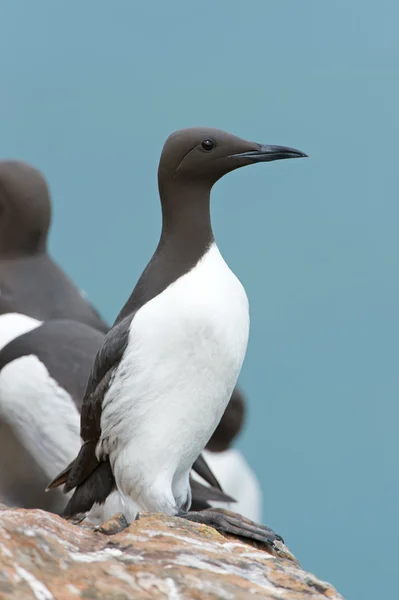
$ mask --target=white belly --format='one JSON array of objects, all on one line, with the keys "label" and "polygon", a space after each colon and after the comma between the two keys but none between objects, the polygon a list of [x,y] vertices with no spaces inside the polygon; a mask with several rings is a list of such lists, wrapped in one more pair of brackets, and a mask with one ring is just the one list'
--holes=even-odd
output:
[{"label": "white belly", "polygon": [[213,433],[226,407],[238,377],[246,351],[249,329],[248,301],[242,285],[225,263],[217,248],[214,244],[198,265],[139,310],[131,324],[127,349],[104,401],[101,421],[102,435],[99,447],[109,455],[119,489],[146,510],[161,510],[172,513],[187,500],[189,470]]}]

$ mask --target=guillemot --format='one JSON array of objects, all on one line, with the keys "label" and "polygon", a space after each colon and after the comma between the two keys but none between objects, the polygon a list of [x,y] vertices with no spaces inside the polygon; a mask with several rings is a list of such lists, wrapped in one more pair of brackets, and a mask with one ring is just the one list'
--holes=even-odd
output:
[{"label": "guillemot", "polygon": [[96,357],[83,401],[81,417],[81,435],[83,443],[77,458],[49,484],[48,489],[64,484],[64,492],[75,490],[63,514],[67,518],[90,511],[94,504],[106,502],[115,485],[125,501],[127,522],[135,518],[137,510],[158,511],[211,525],[216,529],[271,544],[280,537],[267,527],[248,522],[237,514],[215,510],[191,511],[190,469],[215,430],[231,396],[245,356],[249,331],[248,300],[243,286],[224,261],[215,243],[210,221],[210,193],[213,186],[223,175],[245,165],[287,158],[306,157],[303,152],[283,146],[268,146],[250,142],[216,129],[192,128],[175,132],[166,140],[157,172],[163,219],[161,236],[157,249],[104,341]]},{"label": "guillemot", "polygon": [[54,319],[70,319],[83,322],[105,333],[110,328],[66,274],[57,266],[47,252],[47,240],[51,219],[51,203],[49,191],[44,177],[38,170],[23,162],[14,160],[2,160],[0,166],[0,312],[13,312],[25,314],[39,320]]},{"label": "guillemot", "polygon": [[[78,452],[81,444],[79,429],[81,405],[91,367],[104,337],[101,332],[83,323],[65,320],[57,320],[42,322],[25,315],[12,313],[0,316],[0,496],[7,505],[25,508],[39,508],[58,513],[63,511],[68,499],[60,490],[54,494],[46,494],[44,490],[49,479],[53,478],[66,463],[72,461]],[[195,480],[191,481],[194,506],[210,506],[209,502],[213,500],[223,504],[235,500],[213,485],[220,486],[201,455],[193,466],[211,486],[206,486]],[[97,524],[103,514],[101,507],[96,518],[91,520]],[[114,507],[118,502],[118,494],[113,494]],[[11,460],[13,469],[8,468]]]},{"label": "guillemot", "polygon": [[[110,329],[100,316],[94,307],[88,303],[84,295],[53,261],[47,252],[47,240],[51,219],[51,199],[46,181],[42,173],[30,165],[19,160],[2,160],[0,164],[0,313],[2,316],[0,326],[0,348],[23,332],[25,324],[30,318],[40,324],[43,320],[54,319],[70,319],[87,324],[104,333]],[[203,456],[199,456],[193,468],[211,485],[221,488],[204,460]],[[25,321],[22,315],[27,315]]]}]

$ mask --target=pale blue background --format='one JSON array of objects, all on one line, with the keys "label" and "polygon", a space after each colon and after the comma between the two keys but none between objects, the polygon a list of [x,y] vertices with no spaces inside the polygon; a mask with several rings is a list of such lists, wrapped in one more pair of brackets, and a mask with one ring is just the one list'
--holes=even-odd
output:
[{"label": "pale blue background", "polygon": [[164,140],[173,129],[195,125],[213,125],[259,142],[291,145],[310,153],[311,159],[276,163],[235,171],[216,186],[213,196],[213,225],[222,251],[247,288],[252,313],[252,334],[241,382],[250,402],[249,424],[240,444],[260,476],[266,498],[264,520],[283,535],[305,568],[330,581],[351,600],[391,598],[397,595],[398,479],[399,200],[398,191],[399,123],[398,36],[399,5],[393,2],[339,1],[202,0],[71,2],[7,0],[0,6],[0,156],[22,158],[41,168],[49,180],[54,202],[54,221],[50,251],[111,321],[125,300],[157,242],[160,222],[156,180],[157,161]]}]

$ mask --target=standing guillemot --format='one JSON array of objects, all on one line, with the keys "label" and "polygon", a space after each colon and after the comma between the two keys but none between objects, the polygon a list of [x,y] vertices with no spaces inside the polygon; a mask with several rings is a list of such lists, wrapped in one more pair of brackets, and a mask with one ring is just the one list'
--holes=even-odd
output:
[{"label": "standing guillemot", "polygon": [[[25,315],[17,314],[7,314],[0,317],[0,496],[6,504],[26,508],[39,508],[60,514],[64,509],[68,499],[60,490],[55,494],[46,494],[44,490],[49,479],[53,478],[65,464],[73,460],[81,445],[79,430],[81,404],[91,367],[104,337],[101,332],[83,323],[61,320],[41,322]],[[226,502],[235,501],[220,490],[205,486],[192,481],[194,506],[210,506],[209,501]],[[201,473],[204,468],[207,483],[217,482],[203,459],[197,470]],[[118,506],[118,494],[113,494],[113,506]],[[97,518],[102,519],[102,509],[99,509]],[[8,467],[12,460],[12,470]]]},{"label": "standing guillemot", "polygon": [[244,140],[216,129],[193,128],[175,132],[166,141],[159,164],[158,179],[163,219],[161,237],[156,251],[99,350],[89,380],[82,407],[81,426],[82,446],[76,460],[49,484],[49,489],[64,484],[64,492],[75,489],[63,516],[69,517],[90,511],[94,503],[105,502],[112,490],[113,480],[126,502],[126,518],[133,519],[138,505],[141,510],[163,512],[211,525],[217,529],[272,544],[279,537],[268,528],[248,522],[237,514],[208,510],[188,513],[191,504],[190,469],[217,427],[235,386],[246,351],[249,329],[248,301],[242,285],[225,263],[215,243],[210,220],[210,192],[215,182],[230,171],[252,163],[307,156],[303,152],[287,147],[262,145]]},{"label": "standing guillemot", "polygon": [[88,302],[74,284],[54,262],[47,252],[47,239],[51,218],[51,203],[47,184],[41,173],[29,165],[19,161],[0,161],[0,299],[0,311],[4,312],[3,303],[13,312],[25,314],[39,320],[63,318],[84,322],[105,333],[110,327],[103,321],[96,310]]},{"label": "standing guillemot", "polygon": [[[104,333],[110,329],[72,282],[51,259],[46,250],[48,232],[51,220],[51,202],[48,187],[42,174],[30,165],[19,161],[0,161],[0,315],[11,314],[1,319],[0,332],[0,348],[2,337],[8,341],[21,334],[20,327],[23,320],[21,313],[40,321],[51,319],[70,319],[85,323]],[[218,483],[201,455],[196,462],[194,468],[209,484],[217,487]]]}]

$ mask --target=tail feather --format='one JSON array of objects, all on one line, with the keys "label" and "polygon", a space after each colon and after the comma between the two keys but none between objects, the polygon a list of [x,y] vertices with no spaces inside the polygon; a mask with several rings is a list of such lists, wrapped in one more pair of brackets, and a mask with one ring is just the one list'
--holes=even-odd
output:
[{"label": "tail feather", "polygon": [[54,489],[60,486],[65,483],[66,483],[67,479],[75,461],[73,461],[60,473],[48,484],[46,488],[46,492],[52,489]]},{"label": "tail feather", "polygon": [[213,501],[220,502],[233,503],[237,501],[227,494],[220,490],[214,487],[209,487],[204,485],[190,477],[190,483],[192,494],[193,501],[202,501],[206,502]]},{"label": "tail feather", "polygon": [[97,441],[87,441],[82,444],[78,455],[73,462],[65,484],[64,491],[65,493],[82,484],[98,466],[99,462],[96,456],[95,452]]},{"label": "tail feather", "polygon": [[116,489],[116,485],[109,460],[97,464],[97,466],[83,482],[77,486],[64,511],[63,516],[68,519],[82,513],[87,513],[92,508],[94,504],[103,504],[109,495]]},{"label": "tail feather", "polygon": [[218,489],[222,492],[222,487],[209,466],[202,453],[200,455],[194,463],[192,469],[203,479],[211,486]]},{"label": "tail feather", "polygon": [[64,493],[67,493],[84,482],[91,473],[96,469],[99,464],[99,462],[95,454],[96,442],[88,441],[83,443],[76,458],[58,475],[50,482],[46,489],[49,490],[64,484]]}]

